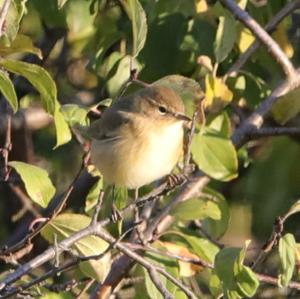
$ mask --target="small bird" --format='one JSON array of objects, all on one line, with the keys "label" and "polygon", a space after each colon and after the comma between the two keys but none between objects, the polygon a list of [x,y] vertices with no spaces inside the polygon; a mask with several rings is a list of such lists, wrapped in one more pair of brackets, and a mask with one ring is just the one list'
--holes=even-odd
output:
[{"label": "small bird", "polygon": [[183,149],[184,125],[191,120],[184,113],[184,106],[180,96],[175,93],[171,88],[160,86],[151,86],[142,89],[131,95],[119,99],[113,102],[112,106],[105,110],[101,118],[91,124],[88,133],[91,139],[91,162],[99,169],[107,183],[119,186],[124,186],[130,189],[137,189],[142,186],[150,183],[170,174],[182,154]]}]

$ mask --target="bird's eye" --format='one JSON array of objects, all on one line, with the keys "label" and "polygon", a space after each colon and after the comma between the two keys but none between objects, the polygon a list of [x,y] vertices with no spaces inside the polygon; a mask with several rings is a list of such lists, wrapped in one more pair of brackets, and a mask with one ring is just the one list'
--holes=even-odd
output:
[{"label": "bird's eye", "polygon": [[163,115],[166,114],[167,110],[164,106],[159,106],[158,108],[159,112]]}]

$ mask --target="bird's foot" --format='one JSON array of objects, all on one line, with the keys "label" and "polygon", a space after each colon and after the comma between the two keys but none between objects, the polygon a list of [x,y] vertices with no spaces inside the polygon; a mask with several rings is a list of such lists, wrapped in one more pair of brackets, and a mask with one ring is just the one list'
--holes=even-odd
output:
[{"label": "bird's foot", "polygon": [[111,218],[114,223],[118,222],[119,221],[123,220],[123,218],[119,210],[116,206],[114,202],[112,205],[112,213]]},{"label": "bird's foot", "polygon": [[180,185],[187,181],[187,176],[185,174],[181,173],[179,174],[172,174],[168,175],[167,180],[167,184],[170,189]]}]

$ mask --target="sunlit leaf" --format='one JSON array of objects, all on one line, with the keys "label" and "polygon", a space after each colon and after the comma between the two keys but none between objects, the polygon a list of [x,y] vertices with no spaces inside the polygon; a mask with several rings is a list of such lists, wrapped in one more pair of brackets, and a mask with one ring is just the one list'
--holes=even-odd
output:
[{"label": "sunlit leaf", "polygon": [[199,198],[194,198],[187,200],[178,204],[171,212],[171,213],[176,219],[181,220],[190,220],[203,219],[208,217],[217,220],[221,218],[221,213],[217,204],[212,201]]},{"label": "sunlit leaf", "polygon": [[88,126],[89,124],[89,120],[87,116],[89,110],[78,105],[74,104],[66,104],[61,106],[61,110],[65,120],[71,126],[75,126],[73,125],[78,124],[84,126]]},{"label": "sunlit leaf", "polygon": [[[5,25],[6,31],[5,29],[3,35],[1,38],[0,42],[3,46],[5,43],[8,47],[10,44],[15,38],[19,30],[19,25],[24,13],[24,8],[26,1],[22,0],[19,0],[15,1],[10,1],[9,4],[8,12],[5,18]],[[0,7],[2,8],[5,2],[7,2],[8,1],[2,0],[0,0]]]},{"label": "sunlit leaf", "polygon": [[138,0],[128,0],[128,8],[127,12],[132,23],[133,40],[133,44],[132,55],[134,57],[138,56],[139,52],[143,49],[146,39],[147,35],[147,24],[146,15],[144,11],[142,6]]},{"label": "sunlit leaf", "polygon": [[297,200],[290,208],[286,215],[285,214],[285,219],[286,219],[292,215],[296,213],[299,213],[300,211],[300,200]]},{"label": "sunlit leaf", "polygon": [[248,244],[246,241],[246,245],[243,249],[239,248],[225,248],[220,251],[217,255],[215,261],[215,269],[216,273],[223,284],[223,290],[229,298],[234,298],[253,297],[259,285],[258,279],[253,271],[248,267],[242,264],[244,260],[246,249]]},{"label": "sunlit leaf", "polygon": [[[137,61],[133,59],[129,56],[125,56],[120,59],[120,55],[116,53],[115,57],[112,61],[110,66],[109,64],[109,69],[112,69],[111,70],[116,67],[116,70],[114,74],[108,79],[107,83],[107,87],[110,97],[114,97],[118,96],[121,89],[128,80],[130,75],[130,65],[132,64],[135,69],[139,70],[140,66]],[[113,60],[115,59],[116,61]]]},{"label": "sunlit leaf", "polygon": [[48,206],[49,201],[51,200],[55,193],[55,188],[49,178],[48,174],[45,170],[33,165],[18,161],[10,161],[9,164],[20,176],[24,184],[27,193],[32,200],[44,208]]},{"label": "sunlit leaf", "polygon": [[277,43],[278,43],[280,47],[288,57],[288,58],[292,58],[294,54],[294,50],[293,46],[289,40],[287,29],[288,31],[288,26],[286,26],[285,22],[280,22],[276,28],[276,29],[272,36]]},{"label": "sunlit leaf", "polygon": [[54,114],[54,118],[56,133],[56,144],[55,148],[70,141],[72,137],[70,130],[66,121],[65,120],[63,115],[58,107],[57,107]]},{"label": "sunlit leaf", "polygon": [[215,55],[217,63],[220,63],[227,58],[228,55],[232,49],[234,45],[236,38],[236,24],[235,20],[232,15],[224,11],[225,15],[224,16],[220,16],[219,19],[218,29],[217,30],[215,42]]},{"label": "sunlit leaf", "polygon": [[296,243],[295,239],[293,235],[288,233],[283,236],[279,241],[279,254],[281,265],[281,273],[279,276],[279,282],[278,282],[280,286],[284,287],[288,286],[289,283],[292,278],[295,267],[296,257],[296,249],[297,251]]},{"label": "sunlit leaf", "polygon": [[14,86],[7,73],[1,70],[0,71],[0,90],[2,94],[6,99],[8,101],[12,108],[14,113],[18,110],[18,101],[17,96],[15,91]]},{"label": "sunlit leaf", "polygon": [[22,76],[26,78],[37,90],[40,94],[43,105],[46,111],[54,117],[56,129],[57,137],[57,141],[56,146],[62,145],[70,140],[72,136],[68,126],[63,116],[60,111],[60,105],[57,99],[57,91],[55,83],[48,72],[43,68],[37,65],[19,61],[6,59],[0,59],[0,65],[9,71]]},{"label": "sunlit leaf", "polygon": [[195,160],[200,169],[202,170],[210,176],[215,179],[224,181],[228,181],[236,177],[237,177],[238,164],[236,151],[230,139],[226,138],[211,130],[207,129],[202,132],[200,132],[194,136],[192,144],[192,153]]},{"label": "sunlit leaf", "polygon": [[[198,256],[192,253],[185,247],[184,246],[169,242],[158,242],[162,249],[163,248],[167,250],[167,252],[171,253],[178,256],[186,258],[198,260]],[[179,273],[181,277],[189,277],[194,275],[198,272],[202,270],[202,267],[198,265],[192,263],[181,261],[179,258],[178,262],[179,268]]]},{"label": "sunlit leaf", "polygon": [[215,113],[219,111],[224,107],[231,102],[233,98],[233,94],[232,92],[228,87],[222,80],[221,78],[214,77],[210,74],[208,74],[205,78],[205,93],[204,104],[205,108],[209,110],[211,112]]},{"label": "sunlit leaf", "polygon": [[103,180],[102,175],[93,186],[86,197],[85,204],[85,212],[89,212],[92,208],[94,208],[97,203],[101,189],[103,188]]},{"label": "sunlit leaf", "polygon": [[199,257],[210,263],[213,263],[216,255],[218,253],[219,249],[217,246],[208,240],[203,238],[200,238],[197,234],[190,230],[185,228],[180,228],[180,230],[176,231],[170,231],[169,234],[175,234],[173,235],[179,236],[188,244],[191,249],[191,251],[197,255]]},{"label": "sunlit leaf", "polygon": [[206,197],[211,198],[216,205],[217,205],[219,210],[221,214],[221,219],[217,219],[217,220],[211,218],[207,218],[202,221],[202,224],[205,230],[212,236],[218,239],[219,238],[226,232],[228,227],[230,216],[230,212],[227,201],[226,200],[223,196],[223,195],[210,188],[206,187],[207,188],[204,188],[202,197]]},{"label": "sunlit leaf", "polygon": [[[41,233],[44,238],[49,242],[53,244],[56,236],[58,242],[87,227],[91,222],[91,218],[84,215],[76,214],[66,213],[59,215],[55,218],[50,221],[43,229]],[[80,267],[83,272],[89,276],[94,278],[99,281],[103,281],[110,268],[111,261],[109,252],[99,259],[86,261],[80,264]],[[108,248],[108,243],[99,238],[95,236],[88,236],[76,242],[73,247],[79,255],[84,256],[89,256],[98,255],[104,252]]]},{"label": "sunlit leaf", "polygon": [[239,33],[237,44],[238,44],[238,47],[241,53],[244,53],[252,44],[255,40],[255,38],[251,31],[247,28],[243,27],[242,28]]},{"label": "sunlit leaf", "polygon": [[20,34],[19,33],[9,46],[1,46],[0,44],[0,56],[4,56],[17,53],[30,53],[36,55],[40,59],[42,59],[42,53],[40,49],[35,47],[30,37]]},{"label": "sunlit leaf", "polygon": [[230,119],[227,113],[225,112],[224,112],[212,119],[208,126],[210,129],[214,130],[219,133],[225,137],[229,138],[231,135],[231,124]]},{"label": "sunlit leaf", "polygon": [[210,276],[209,283],[209,287],[210,291],[214,297],[214,298],[218,298],[223,292],[221,280],[219,278],[215,273],[215,271],[213,270]]}]

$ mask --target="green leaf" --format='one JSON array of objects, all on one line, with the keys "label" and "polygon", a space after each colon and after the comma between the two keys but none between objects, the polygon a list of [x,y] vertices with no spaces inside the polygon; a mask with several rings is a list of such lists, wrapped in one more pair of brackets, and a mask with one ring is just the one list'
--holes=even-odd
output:
[{"label": "green leaf", "polygon": [[205,78],[205,92],[204,105],[206,109],[213,113],[217,113],[232,101],[233,97],[233,93],[223,81],[221,78],[219,78],[215,77],[210,74],[207,74]]},{"label": "green leaf", "polygon": [[[78,214],[65,213],[59,215],[53,219],[42,229],[41,233],[44,238],[49,242],[53,244],[56,235],[58,243],[62,240],[87,227],[91,222],[91,218],[87,216]],[[80,264],[80,268],[83,272],[89,276],[98,280],[99,281],[103,281],[110,268],[111,261],[109,252],[100,259],[96,260],[90,260]],[[73,247],[79,255],[87,256],[98,255],[102,253],[107,249],[109,245],[104,241],[98,237],[94,236],[88,236],[76,242]]]},{"label": "green leaf", "polygon": [[86,198],[85,203],[85,211],[86,213],[93,209],[97,203],[101,189],[103,189],[103,177],[101,176],[93,186],[90,190]]},{"label": "green leaf", "polygon": [[226,138],[214,131],[210,129],[206,128],[201,132],[195,135],[193,139],[191,148],[193,156],[200,169],[213,178],[219,180],[224,181],[228,181],[238,176],[238,165],[237,154],[235,149],[230,139]]},{"label": "green leaf", "polygon": [[147,24],[146,15],[144,11],[142,6],[138,0],[128,0],[128,4],[127,11],[129,17],[132,23],[133,41],[132,57],[137,57],[139,53],[143,48],[146,40],[147,34]]},{"label": "green leaf", "polygon": [[250,242],[246,242],[245,248],[226,248],[221,250],[217,255],[215,261],[215,269],[216,273],[223,284],[223,290],[229,298],[234,298],[253,297],[259,285],[258,279],[253,271],[248,267],[243,265],[244,260],[247,247]]},{"label": "green leaf", "polygon": [[201,238],[192,231],[188,229],[184,228],[180,228],[180,230],[172,231],[168,232],[168,234],[172,234],[180,236],[190,247],[195,254],[206,261],[212,263],[214,262],[215,257],[219,250],[219,248],[207,239]]},{"label": "green leaf", "polygon": [[216,255],[219,251],[219,248],[207,239],[201,238],[194,236],[189,236],[187,235],[183,238],[185,238],[192,248],[194,253],[198,255],[198,256],[211,263],[213,263],[214,260]]},{"label": "green leaf", "polygon": [[223,195],[210,188],[206,187],[203,191],[203,197],[206,198],[204,197],[212,198],[213,202],[217,205],[219,210],[221,214],[221,218],[216,220],[215,220],[211,218],[207,218],[202,221],[202,224],[205,229],[209,234],[218,239],[219,238],[227,231],[228,226],[230,217],[230,213],[228,205],[226,200],[223,196]]},{"label": "green leaf", "polygon": [[[179,268],[178,264],[174,259],[154,253],[147,252],[146,257],[147,260],[153,264],[154,264],[159,267],[163,268],[170,274],[177,279],[179,278]],[[151,279],[148,277],[151,281],[146,281],[148,273],[145,272],[145,279],[146,289],[148,294],[150,298],[161,298],[160,293],[156,288]],[[170,293],[172,294],[177,290],[177,286],[176,286],[171,282],[163,276],[159,273],[160,280]]]},{"label": "green leaf", "polygon": [[3,95],[7,100],[11,106],[13,110],[14,114],[18,109],[18,101],[17,96],[15,91],[14,86],[7,73],[1,70],[0,71],[0,90]]},{"label": "green leaf", "polygon": [[288,285],[293,275],[294,269],[295,269],[296,257],[296,243],[295,239],[293,235],[288,233],[281,238],[280,237],[279,244],[279,254],[281,265],[281,273],[279,276],[279,285],[283,287],[289,286]]},{"label": "green leaf", "polygon": [[300,105],[299,101],[300,93],[300,88],[297,88],[286,95],[278,99],[272,109],[272,113],[276,121],[282,125],[297,115],[300,111]]},{"label": "green leaf", "polygon": [[46,111],[54,117],[56,129],[57,137],[56,147],[65,143],[71,140],[71,133],[67,124],[63,116],[60,111],[60,105],[57,99],[57,91],[55,83],[48,72],[43,68],[37,65],[19,61],[6,59],[0,59],[0,65],[7,69],[7,70],[16,74],[24,77],[37,89],[41,96],[42,103]]},{"label": "green leaf", "polygon": [[72,137],[70,130],[67,123],[64,118],[64,117],[59,108],[60,107],[57,107],[54,114],[54,118],[56,133],[56,143],[55,148],[70,141]]},{"label": "green leaf", "polygon": [[[156,287],[152,281],[151,277],[149,275],[148,271],[144,268],[143,267],[145,279],[146,290],[148,294],[151,299],[162,299],[164,298],[160,292]],[[166,277],[158,273],[159,281],[166,287],[167,280]]]},{"label": "green leaf", "polygon": [[177,75],[170,75],[162,78],[154,82],[153,85],[160,85],[171,88],[181,97],[184,103],[187,115],[192,117],[194,111],[197,104],[203,98],[204,94],[200,87],[199,83],[192,79],[183,76]]},{"label": "green leaf", "polygon": [[209,124],[208,127],[213,130],[217,132],[221,135],[225,137],[225,138],[229,138],[231,135],[231,124],[230,119],[227,113],[225,112],[222,113],[214,118]]},{"label": "green leaf", "polygon": [[[129,71],[130,69],[130,65],[132,64],[134,68],[139,70],[140,69],[140,65],[138,64],[136,60],[132,59],[129,55],[125,56],[121,59],[116,62],[117,66],[116,72],[111,76],[107,82],[107,88],[110,96],[112,97],[116,97],[119,93],[121,89],[128,80],[130,75]],[[119,58],[117,53],[116,56],[117,60]]]},{"label": "green leaf", "polygon": [[220,63],[225,60],[232,49],[234,45],[236,38],[236,23],[234,17],[230,14],[224,11],[224,16],[220,16],[219,19],[218,29],[217,30],[215,42],[215,48],[214,50],[217,64],[218,63]]},{"label": "green leaf", "polygon": [[72,104],[64,104],[66,105],[62,105],[61,110],[65,120],[71,127],[77,124],[84,126],[88,126],[89,124],[89,120],[87,116],[89,109],[84,108],[79,106],[80,105]]},{"label": "green leaf", "polygon": [[219,209],[218,205],[212,201],[207,200],[199,198],[194,198],[187,200],[178,204],[171,212],[171,213],[176,219],[181,220],[191,220],[200,219],[200,220],[208,217],[213,219],[218,220],[221,218],[221,212]]},{"label": "green leaf", "polygon": [[64,5],[65,5],[68,0],[57,0],[58,8],[58,9],[62,9]]},{"label": "green leaf", "polygon": [[209,287],[211,294],[215,297],[213,298],[218,298],[222,293],[223,292],[222,288],[222,284],[218,276],[216,275],[214,270],[213,269],[212,273],[209,278]]},{"label": "green leaf", "polygon": [[24,77],[37,89],[41,96],[43,105],[46,111],[52,115],[54,114],[57,100],[57,91],[55,83],[48,72],[43,68],[37,65],[15,60],[5,59],[0,59],[0,65],[5,68],[9,71],[16,74]]},{"label": "green leaf", "polygon": [[30,53],[36,55],[40,59],[42,59],[42,53],[40,49],[35,47],[30,37],[20,34],[18,34],[11,44],[8,46],[1,46],[0,44],[0,55],[3,56],[9,55],[17,53]]},{"label": "green leaf", "polygon": [[[19,30],[19,28],[20,22],[23,16],[24,12],[25,0],[21,1],[17,0],[19,1],[11,1],[8,10],[8,12],[5,18],[5,23],[6,29],[0,41],[1,44],[6,44],[10,45],[10,44],[15,38]],[[5,1],[6,0],[0,0],[0,7],[2,8]]]},{"label": "green leaf", "polygon": [[10,161],[8,164],[19,174],[25,186],[25,188],[29,196],[34,202],[38,204],[44,208],[48,206],[49,201],[51,200],[55,193],[55,188],[52,183],[48,176],[48,173],[44,170],[36,166],[31,165],[23,162],[17,161]]},{"label": "green leaf", "polygon": [[297,200],[290,208],[286,215],[285,214],[285,219],[286,219],[292,215],[296,213],[299,213],[300,211],[300,200]]}]

